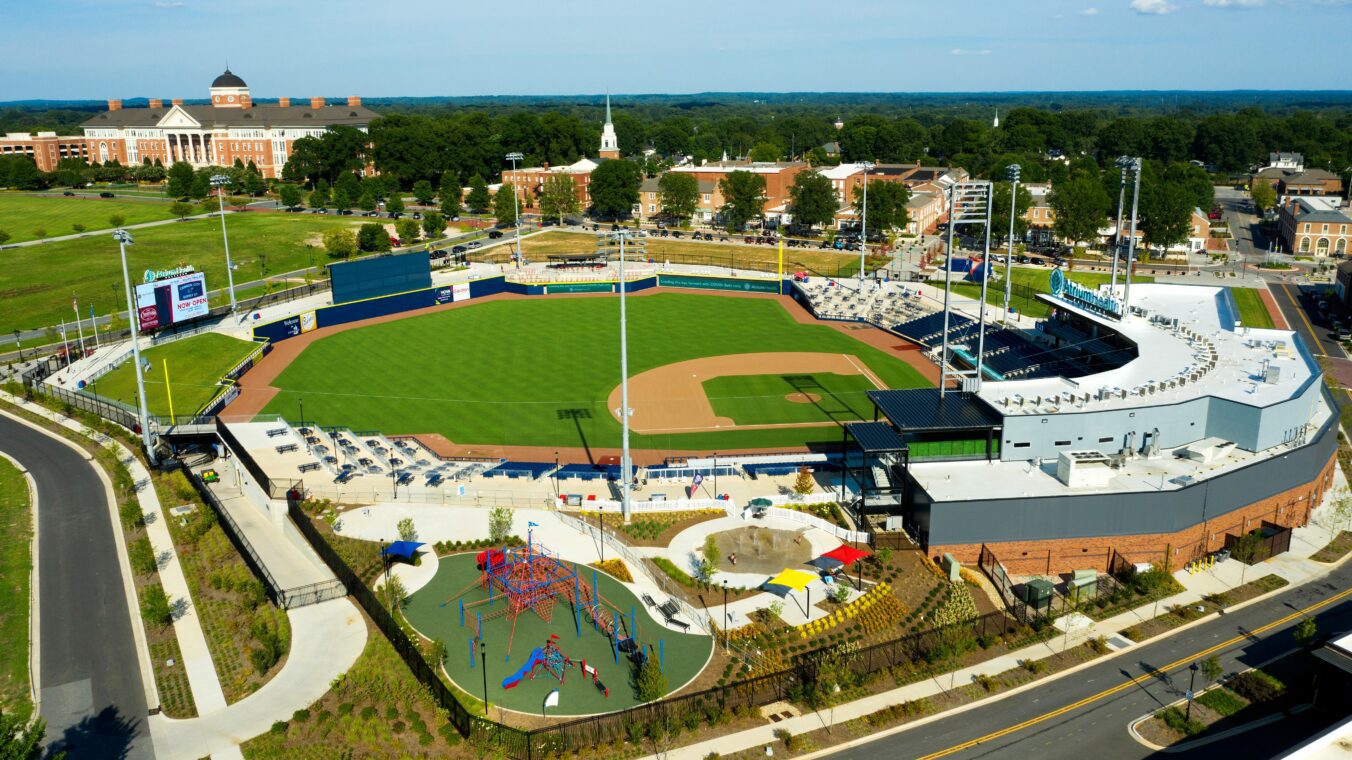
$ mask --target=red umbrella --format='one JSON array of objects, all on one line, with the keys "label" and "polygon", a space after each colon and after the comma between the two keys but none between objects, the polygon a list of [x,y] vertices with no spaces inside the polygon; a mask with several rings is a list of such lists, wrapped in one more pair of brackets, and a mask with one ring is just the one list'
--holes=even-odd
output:
[{"label": "red umbrella", "polygon": [[866,551],[855,549],[847,545],[843,545],[821,556],[834,559],[848,566],[859,560],[872,555]]}]

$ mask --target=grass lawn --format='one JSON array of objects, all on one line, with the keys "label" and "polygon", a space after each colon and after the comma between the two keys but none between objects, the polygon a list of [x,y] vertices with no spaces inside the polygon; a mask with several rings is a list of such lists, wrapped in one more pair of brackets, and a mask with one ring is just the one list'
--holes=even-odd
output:
[{"label": "grass lawn", "polygon": [[[779,250],[774,247],[724,244],[662,238],[648,238],[646,257],[653,261],[777,272]],[[843,277],[858,273],[859,254],[815,249],[785,248],[784,252],[784,271],[788,273],[806,269],[818,275]],[[596,250],[596,235],[551,230],[522,240],[522,247],[528,258],[538,261],[551,254],[590,253]],[[472,260],[505,261],[508,254],[507,247],[494,248]],[[882,265],[887,259],[880,258],[869,264],[870,268]]]},{"label": "grass lawn", "polygon": [[[136,224],[173,218],[168,204],[137,200],[131,200],[32,195],[13,192],[0,193],[0,228],[11,235],[10,243],[75,234],[74,224],[82,224],[89,231],[113,228],[108,217],[118,213],[125,218],[124,224]],[[46,234],[37,235],[39,228]]]},{"label": "grass lawn", "polygon": [[[258,344],[215,333],[206,333],[143,351],[142,359],[150,362],[150,369],[144,377],[149,410],[152,415],[169,415],[169,400],[165,385],[164,364],[168,362],[170,387],[172,391],[174,412],[180,415],[193,414],[214,397],[219,389],[216,383],[222,375],[258,347]],[[97,380],[93,389],[100,395],[131,405],[136,404],[136,383],[133,363],[129,360],[115,370]]]},{"label": "grass lawn", "polygon": [[[119,249],[110,236],[101,235],[77,240],[55,242],[3,251],[6,264],[0,271],[0,334],[55,325],[71,316],[71,294],[77,293],[83,314],[92,306],[98,314],[106,314],[115,308],[126,313]],[[359,221],[306,214],[242,213],[230,215],[228,222],[235,281],[241,283],[262,275],[261,261],[265,256],[267,273],[276,274],[308,267],[313,257],[316,266],[329,261],[317,236],[332,226],[359,226]],[[129,272],[136,283],[146,269],[165,269],[189,264],[206,273],[208,290],[225,289],[227,282],[219,218],[186,221],[133,231],[136,243],[127,249]],[[213,306],[226,301],[222,295],[213,297]],[[307,249],[307,239],[316,247]]]},{"label": "grass lawn", "polygon": [[[1018,290],[1022,287],[1041,293],[1049,293],[1051,269],[1028,267],[1014,267],[1011,277],[1014,286],[1010,305],[1020,313],[1035,317],[1048,316],[1051,308],[1044,302],[1027,294],[1021,295]],[[1094,288],[1111,281],[1111,273],[1076,271],[1065,273],[1069,280]],[[997,267],[988,286],[987,303],[1003,306],[1004,292],[1003,267]],[[975,299],[979,298],[981,285],[977,283],[961,281],[957,272],[953,275],[953,292]],[[1133,283],[1154,282],[1154,277],[1133,275]],[[929,285],[942,290],[942,279],[930,280]],[[1119,276],[1119,285],[1124,280]]]},{"label": "grass lawn", "polygon": [[[456,443],[502,443],[548,446],[619,446],[621,427],[607,408],[607,398],[618,383],[618,304],[614,298],[559,298],[484,303],[343,332],[313,342],[273,383],[281,390],[265,412],[293,415],[297,396],[304,397],[306,417],[321,424],[382,431],[386,434],[440,433]],[[827,326],[798,323],[778,301],[668,292],[628,299],[629,372],[633,375],[671,363],[704,357],[751,352],[797,351],[855,355],[890,388],[922,387],[928,382],[909,365]],[[788,446],[839,439],[828,427],[633,435],[634,445],[649,449],[695,449]]]},{"label": "grass lawn", "polygon": [[28,655],[29,645],[29,607],[31,560],[30,545],[33,537],[30,495],[26,479],[8,459],[0,458],[0,641],[6,642],[0,649],[0,710],[26,719],[30,712]]},{"label": "grass lawn", "polygon": [[[831,373],[806,375],[758,375],[717,377],[703,382],[703,387],[716,414],[730,418],[740,425],[815,422],[838,422],[865,419],[872,411],[872,405],[864,394],[876,388],[864,375],[842,375]],[[790,393],[799,400],[789,400]]]},{"label": "grass lawn", "polygon": [[1258,290],[1247,288],[1231,288],[1230,290],[1239,312],[1239,319],[1244,326],[1259,328],[1271,328],[1275,326],[1270,314],[1263,302]]},{"label": "grass lawn", "polygon": [[[622,653],[617,664],[610,639],[580,618],[581,636],[567,604],[556,604],[549,624],[531,611],[518,616],[509,654],[508,641],[512,636],[512,622],[507,616],[483,621],[487,654],[488,697],[491,705],[538,715],[545,696],[554,688],[560,689],[560,704],[548,712],[553,715],[578,715],[615,711],[640,704],[629,682],[630,665]],[[466,694],[481,696],[483,675],[477,651],[471,668],[469,642],[473,635],[475,612],[504,609],[504,600],[466,610],[466,627],[460,627],[457,602],[440,605],[479,576],[473,552],[441,557],[437,573],[430,583],[411,597],[404,611],[405,617],[421,634],[445,642],[447,652],[444,669]],[[637,620],[637,642],[657,657],[660,640],[668,686],[674,690],[695,677],[705,665],[712,650],[712,637],[676,632],[659,625],[648,613],[643,603],[624,585],[603,573],[595,572],[601,597],[616,605],[627,620],[632,609]],[[533,648],[542,647],[551,634],[559,636],[557,644],[563,654],[575,663],[585,660],[596,667],[601,681],[610,689],[607,698],[589,680],[583,678],[578,665],[567,670],[562,684],[541,670],[534,679],[527,677],[515,688],[503,689],[503,680],[524,667]],[[462,598],[468,603],[487,598],[487,592],[477,585]],[[594,570],[579,566],[579,577],[590,585]]]}]

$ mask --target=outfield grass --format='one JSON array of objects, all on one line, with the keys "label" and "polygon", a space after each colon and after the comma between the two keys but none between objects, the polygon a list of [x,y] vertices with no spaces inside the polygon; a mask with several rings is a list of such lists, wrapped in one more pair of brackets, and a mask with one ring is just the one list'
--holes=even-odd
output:
[{"label": "outfield grass", "polygon": [[33,538],[30,496],[26,479],[9,460],[0,457],[0,640],[5,643],[0,648],[0,711],[17,714],[21,720],[26,719],[32,707],[29,695],[29,613],[31,558],[30,549]]},{"label": "outfield grass", "polygon": [[1240,321],[1244,326],[1259,328],[1275,328],[1271,315],[1262,300],[1258,290],[1247,288],[1231,288],[1230,292],[1238,308]]},{"label": "outfield grass", "polygon": [[[702,385],[715,413],[731,419],[739,425],[823,422],[840,422],[866,419],[872,412],[872,404],[864,394],[876,388],[864,375],[841,375],[832,373],[816,374],[723,376],[704,381]],[[790,395],[810,397],[809,401],[789,400]]]},{"label": "outfield grass", "polygon": [[[206,333],[142,352],[142,358],[151,364],[144,377],[149,411],[152,415],[169,415],[169,395],[166,391],[164,368],[167,360],[175,414],[181,415],[191,414],[202,408],[220,389],[217,382],[223,374],[257,348],[258,344],[215,333]],[[92,389],[99,395],[131,405],[136,404],[136,384],[133,363],[129,360],[118,368],[98,380]]]},{"label": "outfield grass", "polygon": [[[484,622],[489,703],[538,716],[544,698],[553,688],[560,691],[559,705],[549,710],[550,715],[579,715],[615,711],[640,704],[629,681],[630,666],[622,653],[617,664],[610,638],[601,634],[581,617],[576,625],[571,609],[565,604],[555,604],[550,624],[529,610],[517,618],[514,635],[510,618],[500,617]],[[468,695],[482,695],[484,674],[478,653],[474,651],[472,668],[470,646],[476,611],[484,614],[505,608],[503,600],[467,610],[465,628],[460,625],[458,601],[440,606],[479,576],[473,552],[441,557],[435,578],[411,597],[403,615],[421,634],[446,643],[445,671]],[[601,597],[619,608],[628,628],[631,609],[637,622],[636,640],[656,658],[660,642],[668,687],[675,689],[696,676],[706,663],[712,649],[712,637],[673,631],[658,624],[631,590],[609,576],[582,566],[578,571],[581,582],[590,586],[595,575]],[[542,671],[511,689],[502,688],[503,679],[523,668],[533,648],[542,647],[551,634],[558,636],[557,645],[575,664],[585,659],[609,689],[608,698],[580,673],[580,665],[566,670],[563,684]],[[487,599],[487,591],[476,585],[462,599],[467,603]]]},{"label": "outfield grass", "polygon": [[[0,228],[11,235],[9,244],[49,237],[77,234],[72,225],[81,223],[88,231],[113,228],[108,218],[116,213],[125,217],[125,224],[136,224],[173,218],[168,204],[136,200],[131,200],[30,195],[13,192],[0,193]],[[45,230],[45,235],[37,235],[37,229]]]},{"label": "outfield grass", "polygon": [[[294,416],[298,397],[304,398],[306,418],[321,423],[389,433],[440,433],[456,443],[506,443],[545,446],[620,446],[620,426],[607,407],[607,397],[619,382],[618,299],[581,297],[489,302],[338,333],[313,343],[272,383],[281,390],[265,412]],[[853,354],[890,388],[922,387],[928,382],[911,366],[828,326],[798,323],[778,301],[686,293],[661,293],[628,299],[629,373],[633,375],[675,362],[720,355],[780,351]],[[632,435],[634,445],[650,449],[694,449],[792,446],[819,440],[835,441],[838,437],[822,427]]]},{"label": "outfield grass", "polygon": [[[0,270],[0,336],[19,329],[44,328],[72,317],[71,294],[77,293],[83,314],[92,306],[99,315],[126,308],[118,246],[110,236],[101,235],[77,240],[55,242],[3,251],[4,266]],[[330,226],[360,226],[350,219],[313,215],[250,212],[229,215],[228,222],[235,281],[242,282],[260,277],[263,256],[269,273],[275,274],[309,267],[312,255],[316,266],[329,261],[317,237]],[[227,283],[220,219],[212,217],[132,231],[136,242],[127,249],[129,271],[135,284],[147,268],[164,269],[189,264],[206,273],[208,290],[223,289]],[[305,245],[308,239],[316,246],[312,250]]]},{"label": "outfield grass", "polygon": [[[700,242],[667,238],[646,238],[646,258],[662,263],[698,265],[774,272],[778,270],[778,251],[776,247],[739,245]],[[845,253],[819,249],[802,249],[785,247],[784,252],[784,270],[786,274],[807,269],[816,275],[844,277],[858,273],[859,257],[857,253]],[[523,239],[522,246],[530,260],[539,261],[552,254],[591,253],[596,250],[596,235],[558,231],[550,231]],[[473,260],[505,261],[509,253],[505,246],[478,254]],[[875,258],[868,266],[872,268],[885,264],[887,258]]]},{"label": "outfield grass", "polygon": [[[1012,271],[1011,278],[1016,291],[1011,296],[1011,306],[1019,313],[1034,317],[1044,317],[1050,313],[1050,306],[1038,299],[1019,295],[1017,291],[1020,286],[1042,293],[1049,293],[1051,269],[1023,267],[1015,267]],[[1068,280],[1094,288],[1111,281],[1111,273],[1077,271],[1071,272],[1063,270]],[[993,272],[988,288],[986,301],[990,304],[1003,307],[1004,293],[1003,267],[997,267]],[[962,281],[958,273],[953,274],[952,291],[973,299],[979,299],[981,286],[979,282]],[[1143,276],[1133,274],[1133,283],[1147,283],[1154,282],[1153,276]],[[939,278],[927,283],[942,293],[943,281]],[[1119,276],[1119,285],[1124,280]]]}]

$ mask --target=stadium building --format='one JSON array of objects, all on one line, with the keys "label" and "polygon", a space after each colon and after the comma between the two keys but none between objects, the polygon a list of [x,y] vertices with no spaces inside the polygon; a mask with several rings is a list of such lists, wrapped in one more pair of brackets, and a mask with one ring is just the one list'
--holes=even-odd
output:
[{"label": "stadium building", "polygon": [[[877,421],[847,424],[846,435],[857,459],[849,474],[859,486],[858,510],[895,528],[903,527],[933,556],[950,553],[963,562],[976,562],[985,545],[1015,574],[1049,574],[1102,565],[1114,552],[1131,562],[1167,561],[1174,567],[1224,548],[1246,532],[1303,526],[1333,480],[1339,417],[1318,363],[1293,331],[1244,327],[1227,288],[1133,283],[1127,310],[1120,289],[1090,290],[1066,281],[1054,275],[1050,318],[1037,324],[1041,344],[1009,342],[1003,329],[986,330],[984,357],[977,361],[978,325],[956,314],[950,327],[952,364],[970,368],[962,389],[870,391]],[[978,362],[984,382],[974,382]]]}]

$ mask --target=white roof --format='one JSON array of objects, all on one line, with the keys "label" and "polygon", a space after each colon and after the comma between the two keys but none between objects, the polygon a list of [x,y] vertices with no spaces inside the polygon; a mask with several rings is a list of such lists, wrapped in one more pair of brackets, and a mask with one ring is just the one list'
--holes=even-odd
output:
[{"label": "white roof", "polygon": [[817,169],[818,173],[829,179],[838,180],[842,180],[854,175],[860,173],[864,170],[856,164],[844,163],[839,165],[825,168]]},{"label": "white roof", "polygon": [[[1129,316],[1119,321],[1106,318],[1059,297],[1045,296],[1057,309],[1073,311],[1122,335],[1137,345],[1139,357],[1117,368],[1072,379],[1060,377],[984,382],[979,396],[1005,415],[1043,415],[1060,411],[1086,411],[1154,406],[1208,396],[1232,400],[1251,406],[1265,407],[1294,397],[1308,378],[1319,373],[1318,366],[1293,331],[1239,327],[1221,323],[1231,315],[1223,315],[1220,303],[1223,287],[1132,283],[1131,304],[1153,316],[1179,320],[1180,331],[1142,316]],[[1279,367],[1279,379],[1271,384],[1263,381],[1264,367]],[[1123,288],[1120,284],[1116,293],[1120,303]],[[1100,400],[1100,388],[1111,394]]]}]

